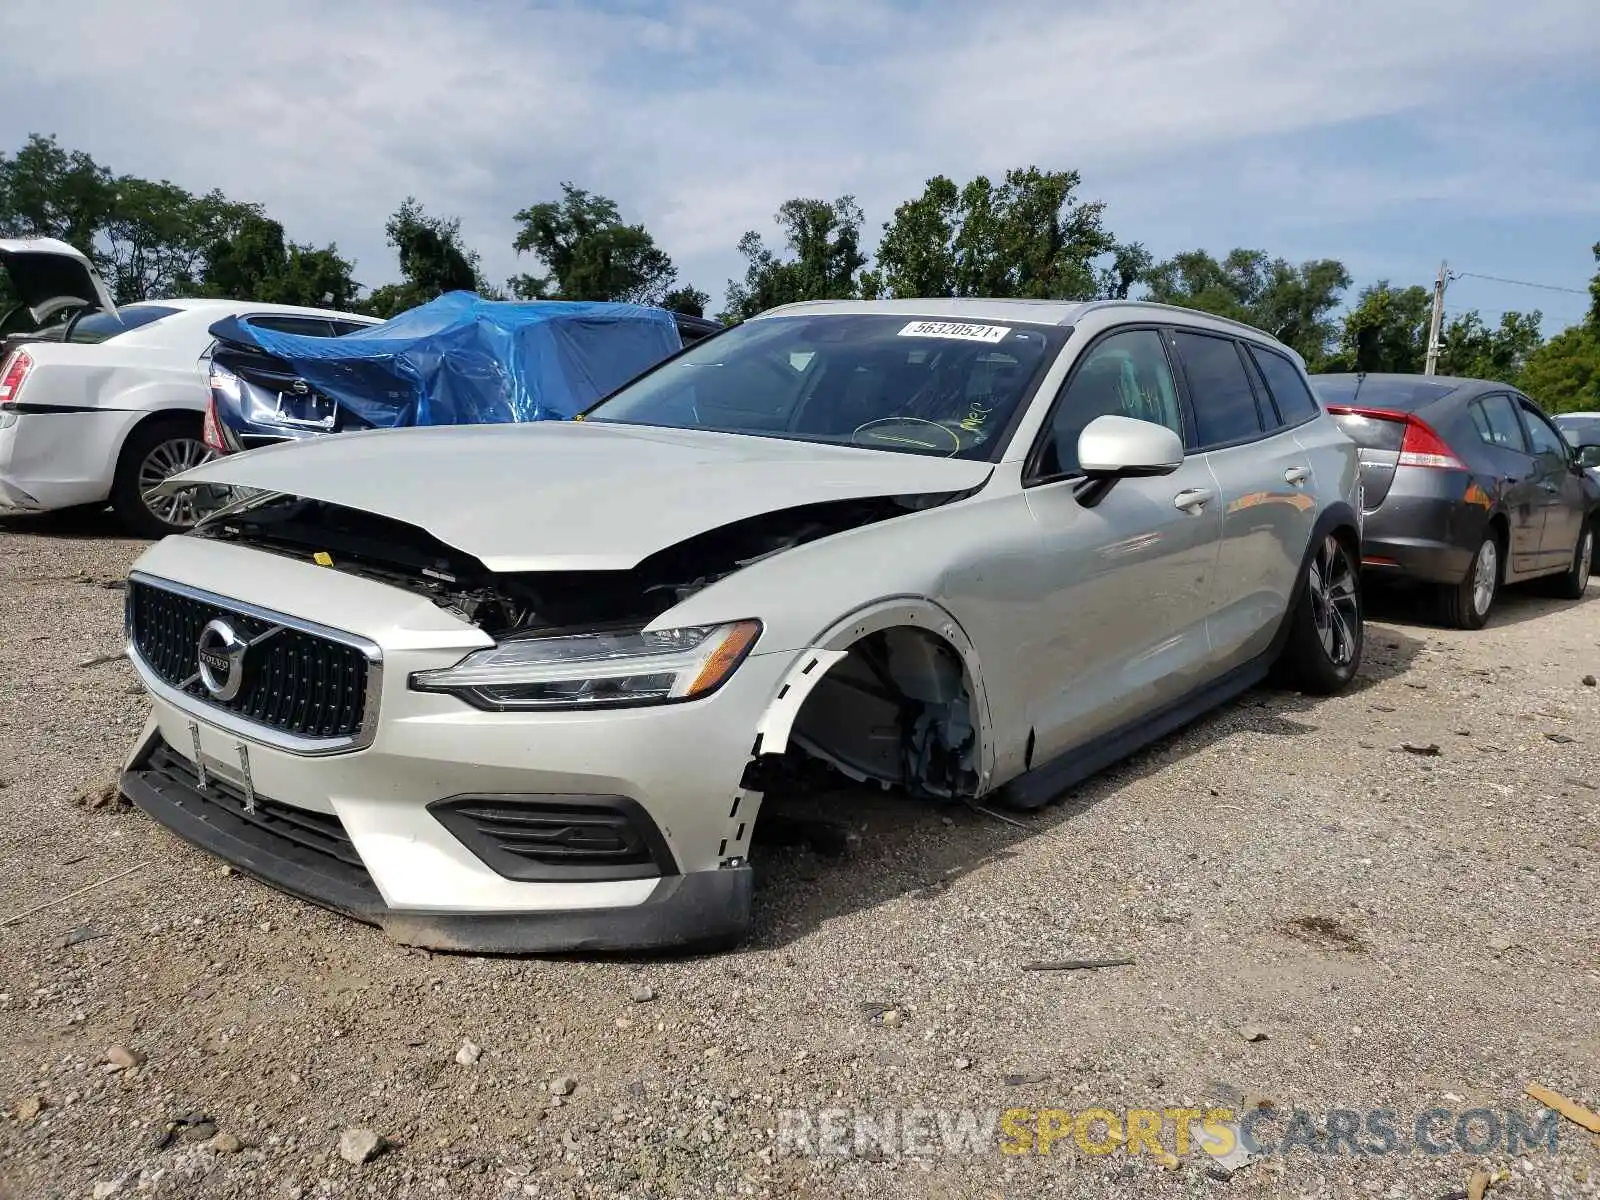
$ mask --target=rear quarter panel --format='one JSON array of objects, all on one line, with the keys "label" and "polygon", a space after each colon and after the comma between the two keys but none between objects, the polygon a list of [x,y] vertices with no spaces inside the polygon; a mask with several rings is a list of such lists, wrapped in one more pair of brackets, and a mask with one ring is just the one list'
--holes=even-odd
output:
[{"label": "rear quarter panel", "polygon": [[18,474],[71,486],[62,492],[62,503],[88,503],[106,498],[124,442],[133,429],[152,414],[164,412],[203,413],[208,393],[195,360],[178,367],[168,354],[124,353],[112,359],[102,346],[65,346],[53,344],[27,347],[36,364],[19,397],[25,405],[44,405],[72,411],[26,414],[29,464],[13,464]]}]

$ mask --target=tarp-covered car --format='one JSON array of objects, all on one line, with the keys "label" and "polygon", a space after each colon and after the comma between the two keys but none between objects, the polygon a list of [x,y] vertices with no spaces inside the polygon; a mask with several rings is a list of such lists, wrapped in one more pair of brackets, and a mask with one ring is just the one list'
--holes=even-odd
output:
[{"label": "tarp-covered car", "polygon": [[296,335],[259,322],[226,320],[211,329],[218,342],[211,359],[212,405],[205,438],[214,451],[225,453],[335,432],[415,426],[509,423],[568,418],[720,325],[703,319],[683,317],[658,308],[617,303],[492,301],[455,291],[376,326],[335,337]]}]

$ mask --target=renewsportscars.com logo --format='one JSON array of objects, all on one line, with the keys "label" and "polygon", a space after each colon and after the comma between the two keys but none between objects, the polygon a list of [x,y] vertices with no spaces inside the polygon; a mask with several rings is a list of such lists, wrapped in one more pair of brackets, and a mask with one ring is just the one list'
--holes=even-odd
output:
[{"label": "renewsportscars.com logo", "polygon": [[968,1109],[780,1110],[776,1140],[780,1153],[811,1157],[974,1155],[1048,1155],[1072,1150],[1089,1155],[1145,1154],[1167,1162],[1196,1153],[1222,1158],[1302,1154],[1359,1157],[1414,1153],[1426,1155],[1559,1152],[1560,1116],[1547,1108],[1530,1116],[1514,1108],[1426,1109],[1407,1119],[1394,1109],[1331,1109],[1327,1111],[1175,1107],[1114,1109],[1096,1106],[1081,1109],[1047,1108]]}]

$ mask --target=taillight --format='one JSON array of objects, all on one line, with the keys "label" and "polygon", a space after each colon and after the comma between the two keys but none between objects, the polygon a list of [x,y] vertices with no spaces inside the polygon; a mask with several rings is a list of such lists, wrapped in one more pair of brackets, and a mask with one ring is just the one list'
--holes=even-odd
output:
[{"label": "taillight", "polygon": [[1448,445],[1432,428],[1415,416],[1408,416],[1406,432],[1399,456],[1398,465],[1457,470],[1464,470],[1464,465],[1454,454]]},{"label": "taillight", "polygon": [[25,351],[18,349],[6,360],[3,368],[0,372],[0,410],[15,408],[17,397],[27,377],[34,365],[34,359]]},{"label": "taillight", "polygon": [[1446,443],[1428,424],[1412,414],[1381,409],[1338,405],[1328,406],[1327,411],[1336,417],[1361,418],[1344,429],[1364,448],[1393,451],[1398,446],[1397,465],[1439,469],[1464,470],[1465,466]]},{"label": "taillight", "polygon": [[216,407],[216,400],[214,396],[208,399],[203,425],[203,441],[206,446],[218,454],[227,454],[229,449],[223,437]]}]

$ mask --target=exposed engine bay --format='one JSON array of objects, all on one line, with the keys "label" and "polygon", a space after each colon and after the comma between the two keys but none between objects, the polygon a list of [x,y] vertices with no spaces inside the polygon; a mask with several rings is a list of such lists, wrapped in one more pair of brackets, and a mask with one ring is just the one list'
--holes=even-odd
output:
[{"label": "exposed engine bay", "polygon": [[[308,498],[262,492],[221,507],[188,535],[236,543],[377,580],[421,594],[443,609],[500,640],[606,628],[638,628],[704,588],[754,563],[806,543],[957,499],[960,492],[834,501],[772,512],[700,534],[652,555],[628,571],[496,573],[411,524]],[[946,643],[921,629],[895,628],[864,638],[819,681],[795,720],[792,745],[858,781],[874,781],[924,799],[965,799],[977,793],[978,741],[963,663]]]},{"label": "exposed engine bay", "polygon": [[309,498],[264,493],[223,507],[197,526],[191,535],[238,543],[360,575],[417,592],[497,639],[644,624],[706,587],[769,556],[838,533],[958,499],[959,492],[833,501],[771,512],[708,531],[655,553],[627,571],[496,573],[411,524]]}]

